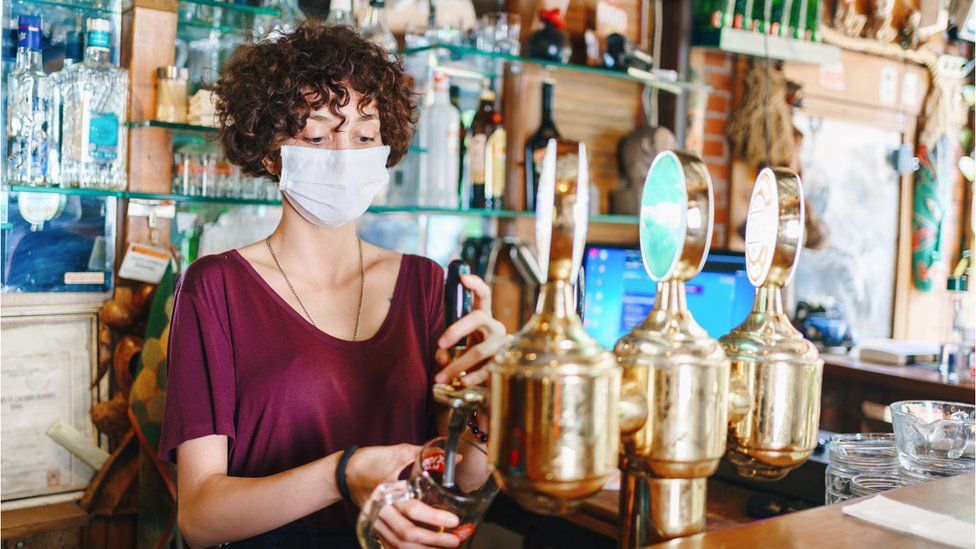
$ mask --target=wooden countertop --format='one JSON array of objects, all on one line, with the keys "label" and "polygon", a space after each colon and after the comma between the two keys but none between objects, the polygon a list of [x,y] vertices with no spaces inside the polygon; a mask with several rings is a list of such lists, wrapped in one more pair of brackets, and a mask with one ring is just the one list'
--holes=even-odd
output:
[{"label": "wooden countertop", "polygon": [[[708,548],[795,547],[829,547],[837,549],[847,547],[881,547],[885,549],[928,548],[939,545],[922,539],[882,528],[843,514],[841,509],[854,501],[794,513],[731,528],[701,534],[654,545],[654,547],[703,549]],[[884,493],[885,497],[969,522],[976,522],[976,499],[973,494],[976,474],[972,473],[902,488]]]},{"label": "wooden countertop", "polygon": [[[726,529],[756,520],[745,514],[745,503],[754,492],[748,489],[712,477],[708,481],[707,496],[707,526],[709,531]],[[619,490],[602,490],[600,493],[586,500],[582,510],[570,516],[567,520],[616,540],[619,515]]]},{"label": "wooden countertop", "polygon": [[924,397],[971,403],[976,402],[976,384],[971,382],[955,383],[946,383],[942,381],[938,372],[911,365],[905,366],[898,366],[864,362],[846,355],[822,354],[825,364],[824,375],[841,377],[863,382],[868,382],[928,396]]}]

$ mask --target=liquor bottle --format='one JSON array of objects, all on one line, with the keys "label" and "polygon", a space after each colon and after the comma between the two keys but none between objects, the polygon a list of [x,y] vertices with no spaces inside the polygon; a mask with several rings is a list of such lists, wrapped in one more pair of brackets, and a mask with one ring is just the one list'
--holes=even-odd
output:
[{"label": "liquor bottle", "polygon": [[370,0],[369,4],[366,8],[360,29],[360,34],[367,40],[376,44],[388,52],[392,53],[396,51],[398,47],[396,40],[388,25],[385,7],[385,0]]},{"label": "liquor bottle", "polygon": [[[0,41],[0,47],[2,47],[2,66],[3,86],[6,87],[8,75],[13,71],[16,64],[18,36],[18,20],[11,18],[4,18],[2,31],[3,35]],[[6,161],[7,157],[8,136],[7,131],[8,101],[8,94],[6,88],[3,93],[0,93],[0,109],[2,109],[3,119],[2,125],[5,133],[3,139],[0,139],[0,159]],[[6,173],[6,165],[1,169]]]},{"label": "liquor bottle", "polygon": [[76,31],[67,31],[65,41],[65,55],[63,65],[64,68],[82,62],[84,57],[84,38],[83,33]]},{"label": "liquor bottle", "polygon": [[462,114],[458,127],[459,157],[458,175],[459,179],[458,184],[459,188],[460,204],[462,208],[466,208],[470,203],[470,187],[468,153],[468,140],[467,129],[464,122],[464,118],[460,103],[460,87],[452,84],[449,90],[451,104]]},{"label": "liquor bottle", "polygon": [[485,210],[500,210],[504,208],[503,199],[507,174],[506,166],[507,162],[507,133],[504,127],[502,114],[496,98],[496,103],[493,115],[493,119],[496,124],[496,129],[487,138],[485,149],[485,193]]},{"label": "liquor bottle", "polygon": [[531,34],[527,41],[527,57],[564,63],[568,63],[571,55],[571,48],[569,40],[563,28],[565,24],[563,17],[559,9],[543,10],[539,16],[543,27]]},{"label": "liquor bottle", "polygon": [[355,27],[355,23],[352,14],[352,0],[330,0],[330,10],[327,15],[326,20],[327,23],[342,24]]},{"label": "liquor bottle", "polygon": [[811,41],[820,42],[819,24],[823,13],[823,0],[807,0],[807,10],[806,25],[804,29],[805,33],[805,39]]},{"label": "liquor bottle", "polygon": [[537,130],[530,136],[525,145],[525,211],[535,211],[535,202],[543,157],[549,140],[554,138],[558,140],[561,137],[553,121],[553,82],[545,81],[542,86],[542,107],[540,124]]},{"label": "liquor bottle", "polygon": [[125,189],[127,180],[126,165],[127,130],[125,125],[128,102],[129,77],[127,71],[112,65],[110,43],[111,25],[106,19],[90,18],[87,23],[87,39],[83,63],[71,66],[62,77],[62,95],[64,118],[62,125],[63,139],[61,150],[62,181],[67,185],[94,188]]},{"label": "liquor bottle", "polygon": [[740,3],[735,0],[714,0],[711,2],[703,2],[704,7],[703,11],[700,15],[701,21],[700,25],[707,29],[718,29],[733,26],[736,5]]},{"label": "liquor bottle", "polygon": [[796,13],[795,5],[800,3],[799,0],[781,0],[780,5],[779,16],[777,20],[780,24],[777,34],[784,37],[791,38],[795,35],[796,26],[795,11]]},{"label": "liquor bottle", "polygon": [[763,0],[740,0],[737,1],[735,14],[733,22],[733,26],[738,29],[753,30],[754,16],[754,7],[757,2],[761,4]]},{"label": "liquor bottle", "polygon": [[753,3],[752,20],[750,29],[756,32],[765,33],[770,33],[772,6],[772,0],[755,0]]},{"label": "liquor bottle", "polygon": [[449,84],[447,75],[441,71],[435,70],[433,75],[434,87],[433,101],[428,107],[424,117],[425,129],[423,146],[426,150],[426,180],[420,183],[425,186],[421,196],[421,206],[457,209],[459,205],[458,184],[458,169],[460,112],[451,103],[449,97]]},{"label": "liquor bottle", "polygon": [[792,5],[792,33],[790,37],[802,40],[806,40],[806,31],[808,3],[809,0],[793,0]]},{"label": "liquor bottle", "polygon": [[487,147],[488,140],[501,126],[501,115],[495,111],[495,101],[496,95],[492,88],[489,79],[484,79],[483,87],[479,97],[480,105],[471,125],[471,137],[469,146],[470,168],[472,187],[471,208],[484,209],[489,206],[491,190],[487,185],[486,175],[488,154]]},{"label": "liquor bottle", "polygon": [[56,163],[57,144],[53,138],[56,88],[52,79],[45,74],[42,65],[42,47],[41,18],[37,16],[20,16],[18,20],[18,46],[15,66],[7,80],[7,177],[11,183],[39,186],[56,183],[56,169],[51,165],[52,155]]},{"label": "liquor bottle", "polygon": [[[772,35],[779,35],[788,29],[783,27],[783,18],[785,11],[785,3],[790,0],[772,0],[766,28],[766,32]],[[788,26],[788,19],[787,21],[787,28]]]},{"label": "liquor bottle", "polygon": [[263,7],[275,10],[277,14],[259,14],[255,17],[253,26],[257,37],[261,40],[275,41],[282,35],[290,32],[295,29],[298,24],[305,19],[304,13],[299,5],[298,0],[264,0],[259,3]]},{"label": "liquor bottle", "polygon": [[[76,31],[67,31],[65,39],[65,52],[62,70],[52,74],[51,78],[56,92],[53,99],[53,110],[54,122],[52,130],[55,142],[61,143],[63,134],[64,112],[63,98],[60,92],[65,82],[66,77],[75,66],[81,63],[84,57],[84,46],[83,33]],[[55,146],[50,153],[54,170],[60,171],[60,150]],[[55,178],[60,181],[60,172]]]}]

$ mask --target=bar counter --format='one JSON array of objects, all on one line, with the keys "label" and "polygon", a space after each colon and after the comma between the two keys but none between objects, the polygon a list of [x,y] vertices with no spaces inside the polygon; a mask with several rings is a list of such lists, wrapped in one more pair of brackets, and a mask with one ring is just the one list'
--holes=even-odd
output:
[{"label": "bar counter", "polygon": [[835,379],[844,382],[870,385],[896,393],[905,398],[933,399],[969,403],[976,403],[976,385],[972,382],[948,383],[942,381],[937,371],[913,365],[896,366],[863,361],[846,355],[822,354],[825,363],[824,376],[827,383]]},{"label": "bar counter", "polygon": [[[681,548],[790,547],[882,547],[886,549],[944,547],[939,544],[920,538],[885,529],[843,514],[842,507],[861,500],[857,499],[844,503],[807,510],[718,531],[712,531],[702,534],[655,545],[655,547]],[[884,492],[887,498],[969,522],[976,520],[976,503],[974,499],[974,482],[976,474],[971,473]]]},{"label": "bar counter", "polygon": [[[707,531],[698,535],[657,544],[652,547],[680,548],[829,547],[836,549],[851,547],[882,547],[886,549],[946,547],[931,541],[886,529],[843,514],[842,507],[868,498],[827,506],[819,506],[766,519],[753,519],[746,514],[745,502],[758,492],[712,477],[708,482]],[[619,491],[605,490],[588,500],[581,511],[563,518],[534,515],[519,508],[502,493],[496,501],[490,521],[498,523],[524,536],[526,548],[557,547],[597,549],[616,548]],[[955,477],[937,480],[885,492],[887,498],[969,522],[976,522],[976,474],[970,473]]]}]

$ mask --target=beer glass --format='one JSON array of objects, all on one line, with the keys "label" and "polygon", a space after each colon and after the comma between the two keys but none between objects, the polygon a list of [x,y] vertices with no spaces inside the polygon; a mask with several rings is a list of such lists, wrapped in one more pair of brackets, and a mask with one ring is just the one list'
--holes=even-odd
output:
[{"label": "beer glass", "polygon": [[[444,486],[442,480],[444,465],[446,437],[439,437],[425,443],[413,465],[408,480],[385,483],[377,487],[363,507],[357,522],[357,535],[361,546],[368,549],[383,547],[375,531],[375,524],[381,510],[386,506],[414,499],[436,508],[454,513],[459,519],[459,525],[449,531],[463,543],[473,535],[483,516],[499,489],[492,476],[490,464],[485,449],[463,438],[458,441],[455,485],[449,488]],[[431,526],[432,530],[442,530]]]}]

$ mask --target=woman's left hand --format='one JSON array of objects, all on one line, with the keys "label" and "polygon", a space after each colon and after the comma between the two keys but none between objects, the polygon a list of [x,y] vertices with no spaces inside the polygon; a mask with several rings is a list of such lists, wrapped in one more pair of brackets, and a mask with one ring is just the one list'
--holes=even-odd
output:
[{"label": "woman's left hand", "polygon": [[[436,383],[448,383],[462,372],[467,373],[460,379],[465,386],[479,385],[488,378],[488,370],[482,367],[507,344],[508,340],[503,324],[491,316],[491,291],[485,282],[476,275],[462,275],[461,283],[473,293],[473,311],[446,328],[439,340],[435,358],[444,367],[435,377]],[[465,337],[468,337],[467,347],[463,353],[452,361],[450,355],[449,348]]]}]

